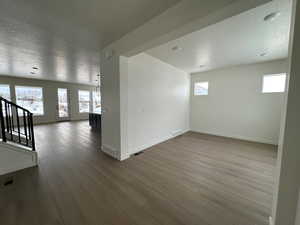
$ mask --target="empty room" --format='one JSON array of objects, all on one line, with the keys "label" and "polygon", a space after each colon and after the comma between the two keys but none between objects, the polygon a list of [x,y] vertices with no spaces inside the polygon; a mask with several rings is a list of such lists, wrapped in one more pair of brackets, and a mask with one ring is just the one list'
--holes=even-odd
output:
[{"label": "empty room", "polygon": [[0,223],[4,225],[232,225],[300,225],[299,136],[299,93],[300,23],[300,6],[297,0],[224,0],[220,1],[184,0],[110,0],[59,0],[46,1],[28,0],[2,0],[0,4],[0,207]]}]

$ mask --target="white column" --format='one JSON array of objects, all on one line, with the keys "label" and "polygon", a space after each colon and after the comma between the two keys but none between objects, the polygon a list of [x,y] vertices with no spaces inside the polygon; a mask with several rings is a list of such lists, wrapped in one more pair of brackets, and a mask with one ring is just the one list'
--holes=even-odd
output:
[{"label": "white column", "polygon": [[128,98],[127,96],[128,86],[127,82],[128,78],[128,62],[126,57],[123,57],[117,54],[111,49],[105,49],[101,55],[101,74],[103,75],[101,87],[102,120],[102,151],[119,160],[123,160],[129,157],[127,153],[127,105],[126,103]]},{"label": "white column", "polygon": [[296,212],[297,208],[298,197],[300,182],[300,4],[297,4],[297,0],[294,0],[293,11],[293,17],[291,33],[290,52],[289,59],[290,63],[289,74],[289,85],[286,105],[285,120],[283,126],[279,149],[278,162],[278,171],[276,179],[276,188],[274,201],[273,220],[274,225],[295,225]]}]

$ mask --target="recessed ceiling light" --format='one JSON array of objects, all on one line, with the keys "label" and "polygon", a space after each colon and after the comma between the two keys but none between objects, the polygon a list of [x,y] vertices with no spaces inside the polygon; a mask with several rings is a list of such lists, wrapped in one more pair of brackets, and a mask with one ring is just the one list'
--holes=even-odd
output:
[{"label": "recessed ceiling light", "polygon": [[33,65],[32,69],[37,70],[38,70],[38,67],[34,67]]},{"label": "recessed ceiling light", "polygon": [[175,46],[173,47],[172,48],[173,51],[178,51],[182,50],[182,48],[178,46]]},{"label": "recessed ceiling light", "polygon": [[269,14],[264,17],[264,21],[273,21],[279,16],[280,16],[281,13],[279,12],[273,12]]},{"label": "recessed ceiling light", "polygon": [[262,57],[263,57],[267,55],[267,54],[268,53],[264,52],[259,55]]}]

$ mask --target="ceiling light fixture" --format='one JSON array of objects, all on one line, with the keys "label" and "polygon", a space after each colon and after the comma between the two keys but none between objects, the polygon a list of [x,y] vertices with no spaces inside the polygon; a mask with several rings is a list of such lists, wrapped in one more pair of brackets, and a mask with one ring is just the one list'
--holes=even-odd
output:
[{"label": "ceiling light fixture", "polygon": [[263,57],[267,55],[267,54],[268,53],[264,52],[259,55],[262,57]]},{"label": "ceiling light fixture", "polygon": [[264,21],[274,21],[277,17],[281,15],[281,13],[279,12],[273,12],[269,14],[264,17]]},{"label": "ceiling light fixture", "polygon": [[200,68],[202,68],[206,66],[202,64],[203,65],[199,65]]},{"label": "ceiling light fixture", "polygon": [[38,70],[38,67],[33,66],[32,69],[37,70]]},{"label": "ceiling light fixture", "polygon": [[31,72],[31,74],[35,74],[35,72]]},{"label": "ceiling light fixture", "polygon": [[182,48],[178,46],[175,46],[173,47],[172,48],[173,51],[178,51],[182,50]]}]

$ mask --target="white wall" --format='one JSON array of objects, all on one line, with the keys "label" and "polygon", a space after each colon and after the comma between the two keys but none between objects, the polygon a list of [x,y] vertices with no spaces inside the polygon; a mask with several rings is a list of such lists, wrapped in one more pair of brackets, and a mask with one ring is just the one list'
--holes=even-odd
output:
[{"label": "white wall", "polygon": [[129,58],[128,75],[128,147],[131,154],[142,150],[146,148],[173,137],[178,134],[189,130],[189,84],[190,82],[189,75],[149,55],[143,53]]},{"label": "white wall", "polygon": [[67,88],[69,92],[69,104],[70,120],[81,120],[88,119],[88,113],[79,113],[78,98],[78,90],[88,90],[93,91],[95,86],[88,85],[71,83],[51,81],[45,80],[32,79],[12,77],[8,76],[0,75],[0,84],[9,84],[11,92],[11,98],[14,103],[15,101],[15,93],[14,86],[26,86],[43,87],[44,112],[44,116],[34,116],[34,124],[56,122],[57,120],[57,88]]},{"label": "white wall", "polygon": [[21,147],[6,143],[2,142],[0,142],[0,176],[9,173],[27,168],[32,167],[37,165],[37,152],[36,152],[25,150]]},{"label": "white wall", "polygon": [[120,96],[120,56],[113,54],[107,57],[106,52],[102,52],[100,61],[101,63],[101,72],[103,75],[101,89],[102,119],[101,117],[102,125],[102,132],[101,136],[102,140],[101,145],[102,143],[101,149],[106,153],[117,159],[121,160],[121,125]]},{"label": "white wall", "polygon": [[293,8],[289,57],[289,67],[288,72],[289,78],[289,82],[287,98],[285,110],[285,114],[282,132],[279,149],[277,168],[273,210],[273,217],[274,225],[295,225],[298,204],[300,184],[300,178],[299,173],[300,169],[300,165],[299,161],[300,157],[300,150],[299,152],[300,140],[299,136],[300,130],[300,104],[299,100],[300,92],[300,66],[299,62],[300,58],[300,1],[293,0]]},{"label": "white wall", "polygon": [[[287,71],[287,60],[278,60],[270,62],[248,65],[244,65],[201,73],[193,74],[191,80],[191,130],[211,134],[273,144],[278,144],[281,117],[284,98],[284,93],[278,93],[264,94],[261,92],[262,88],[262,81],[263,75],[268,74],[282,73]],[[193,84],[198,81],[209,81],[209,96],[193,96]]]},{"label": "white wall", "polygon": [[124,160],[134,153],[175,136],[185,131],[189,130],[189,88],[190,80],[189,75],[161,61],[143,53],[130,58],[121,56],[111,50],[107,50],[101,53],[101,71],[103,75],[101,92],[102,96],[102,151],[119,160]]}]

